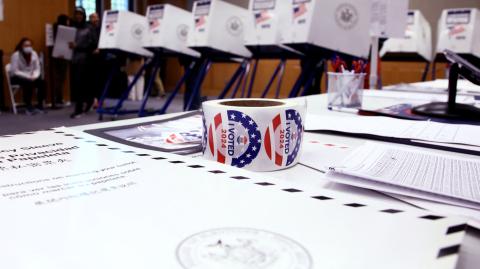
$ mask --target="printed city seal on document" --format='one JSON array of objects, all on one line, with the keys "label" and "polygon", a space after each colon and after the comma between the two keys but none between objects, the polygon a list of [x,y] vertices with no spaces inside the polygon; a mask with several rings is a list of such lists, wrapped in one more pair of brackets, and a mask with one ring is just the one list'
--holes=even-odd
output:
[{"label": "printed city seal on document", "polygon": [[255,269],[259,268],[266,269],[307,269],[312,268],[312,260],[307,250],[298,243],[282,235],[267,231],[248,228],[221,228],[207,231],[192,235],[179,244],[177,251],[177,258],[183,268],[188,269]]}]

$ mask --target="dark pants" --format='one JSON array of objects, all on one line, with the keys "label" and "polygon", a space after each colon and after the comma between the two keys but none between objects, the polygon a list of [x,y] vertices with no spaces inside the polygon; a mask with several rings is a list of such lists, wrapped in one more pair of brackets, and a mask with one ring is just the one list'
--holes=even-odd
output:
[{"label": "dark pants", "polygon": [[67,60],[62,59],[52,58],[53,74],[53,89],[54,87],[53,93],[54,97],[53,100],[56,104],[59,104],[63,103],[63,92],[66,79],[68,64]]},{"label": "dark pants", "polygon": [[[200,60],[195,63],[194,68],[190,71],[190,75],[185,81],[184,107],[185,105],[186,107],[193,94],[193,99],[192,104],[190,110],[196,110],[201,108],[202,99],[200,90],[195,93],[194,90],[195,84],[198,78],[197,76],[199,73],[202,65],[202,61]],[[188,69],[192,61],[193,60],[189,58],[181,59],[181,63],[184,67],[186,73]]]},{"label": "dark pants", "polygon": [[43,109],[43,104],[45,96],[45,85],[44,81],[40,78],[32,81],[18,76],[11,77],[11,83],[20,86],[23,91],[23,99],[26,106],[29,110],[33,108],[32,102],[33,90],[37,88],[37,108]]},{"label": "dark pants", "polygon": [[89,75],[91,74],[89,69],[89,65],[85,63],[77,63],[71,65],[71,85],[72,99],[75,104],[75,109],[74,113],[79,114],[90,108],[93,104],[95,92],[94,91],[94,86],[90,85],[91,81]]},{"label": "dark pants", "polygon": [[322,72],[324,70],[315,70],[317,65],[321,60],[317,58],[302,58],[301,61],[301,67],[302,71],[305,70],[314,70],[313,73],[314,71],[313,79],[309,85],[308,78],[309,77],[305,78],[303,87],[308,87],[308,89],[305,93],[305,95],[309,95],[320,94],[321,92]]}]

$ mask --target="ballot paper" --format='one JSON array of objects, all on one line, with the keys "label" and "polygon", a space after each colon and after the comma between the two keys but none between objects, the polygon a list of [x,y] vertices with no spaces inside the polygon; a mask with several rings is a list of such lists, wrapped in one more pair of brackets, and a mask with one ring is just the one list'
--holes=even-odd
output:
[{"label": "ballot paper", "polygon": [[466,158],[447,156],[441,154],[392,146],[388,146],[372,143],[368,143],[353,152],[342,162],[335,166],[331,167],[327,178],[342,183],[405,195],[433,200],[471,208],[480,209],[480,160],[476,158]]},{"label": "ballot paper", "polygon": [[68,27],[60,25],[59,25],[57,29],[57,31],[53,50],[52,55],[52,57],[56,58],[60,58],[68,60],[71,60],[73,55],[73,51],[70,47],[69,45],[71,42],[75,42],[76,33],[76,29],[73,27]]},{"label": "ballot paper", "polygon": [[442,143],[465,145],[480,147],[480,126],[460,124],[450,124],[428,121],[413,121],[386,117],[350,116],[339,116],[332,114],[327,115],[307,114],[305,130],[310,131],[332,131],[353,134],[361,134],[378,136],[392,138],[408,139],[422,141]]},{"label": "ballot paper", "polygon": [[464,234],[465,220],[413,209],[408,211],[364,203],[360,200],[348,200],[327,191],[300,190],[276,185],[273,179],[250,172],[208,161],[129,147],[83,133],[62,128],[55,131],[45,131],[0,138],[0,253],[0,268],[18,269],[43,268],[55,269],[104,268],[157,268],[234,269],[387,268],[454,268]]}]

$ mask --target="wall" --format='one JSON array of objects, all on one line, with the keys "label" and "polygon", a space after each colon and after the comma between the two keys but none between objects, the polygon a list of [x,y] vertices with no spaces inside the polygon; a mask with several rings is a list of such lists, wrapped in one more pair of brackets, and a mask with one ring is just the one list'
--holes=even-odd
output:
[{"label": "wall", "polygon": [[[15,46],[22,37],[28,37],[32,39],[35,51],[46,53],[45,40],[45,24],[55,22],[58,15],[63,13],[68,14],[73,13],[74,0],[3,0],[4,4],[4,21],[0,21],[0,49],[4,50],[5,56],[3,60],[2,68],[9,61],[9,57],[14,50]],[[45,69],[48,70],[48,65]]]},{"label": "wall", "polygon": [[34,48],[38,51],[45,51],[45,24],[54,22],[59,14],[64,13],[68,14],[72,12],[74,1],[58,0],[4,0],[4,21],[0,22],[0,48],[4,50],[6,54],[10,54],[21,37],[26,36],[30,38],[34,41]]}]

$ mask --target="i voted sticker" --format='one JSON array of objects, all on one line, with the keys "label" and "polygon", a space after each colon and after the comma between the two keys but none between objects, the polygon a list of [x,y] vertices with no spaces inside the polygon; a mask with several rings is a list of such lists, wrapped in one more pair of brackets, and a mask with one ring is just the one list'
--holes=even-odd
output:
[{"label": "i voted sticker", "polygon": [[261,149],[262,138],[261,133],[256,122],[247,114],[234,110],[228,110],[225,117],[220,113],[216,114],[213,121],[208,128],[208,149],[210,153],[218,162],[242,168],[252,163],[257,157]]},{"label": "i voted sticker", "polygon": [[303,130],[302,120],[299,112],[293,109],[289,109],[284,112],[279,114],[274,117],[265,132],[264,139],[264,149],[267,156],[275,165],[280,167],[285,166],[289,166],[295,162],[301,147]]}]

